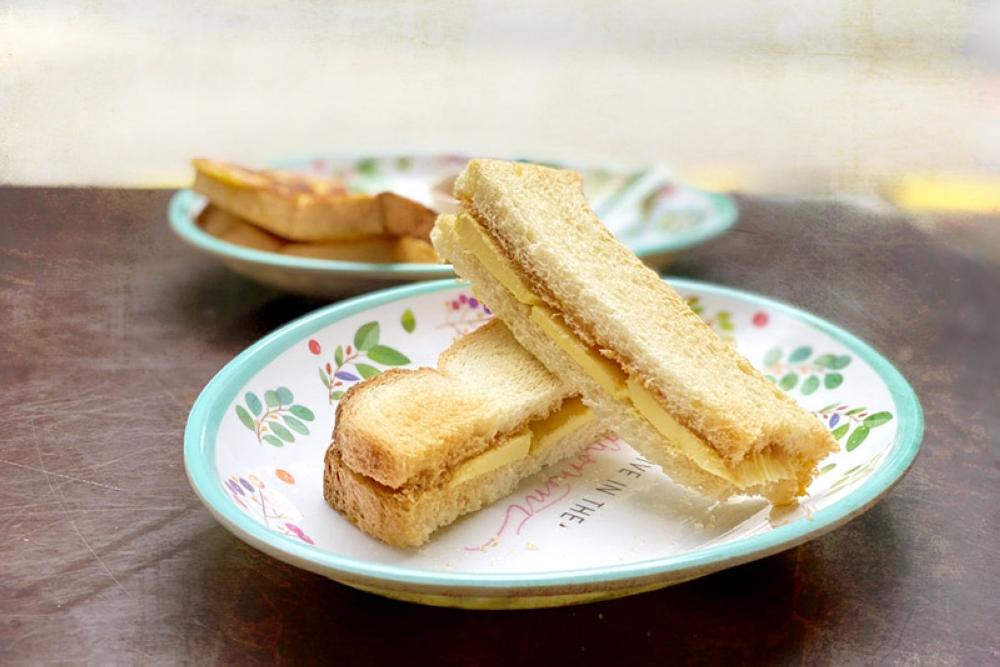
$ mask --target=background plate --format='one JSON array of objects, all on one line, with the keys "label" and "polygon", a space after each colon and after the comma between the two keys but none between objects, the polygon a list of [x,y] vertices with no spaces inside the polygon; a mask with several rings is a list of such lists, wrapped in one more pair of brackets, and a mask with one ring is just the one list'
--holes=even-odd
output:
[{"label": "background plate", "polygon": [[322,309],[269,335],[237,357],[210,382],[194,405],[185,434],[185,462],[192,486],[220,522],[240,538],[279,559],[355,587],[396,598],[432,604],[476,608],[507,608],[552,606],[626,595],[683,581],[783,550],[833,529],[869,508],[898,481],[916,456],[924,427],[917,397],[895,368],[865,343],[833,325],[794,308],[758,296],[687,280],[670,280],[703,319],[829,427],[841,444],[841,451],[825,460],[807,498],[797,508],[778,512],[759,499],[738,498],[719,505],[679,488],[619,439],[596,441],[588,451],[527,480],[511,496],[442,530],[424,548],[393,549],[364,534],[326,505],[322,496],[323,461],[341,393],[364,376],[394,365],[432,365],[442,350],[491,316],[463,285],[448,280],[393,288]]},{"label": "background plate", "polygon": [[[647,263],[656,268],[663,268],[679,251],[708,240],[728,230],[737,220],[737,208],[729,196],[706,192],[675,182],[661,166],[635,171],[589,165],[547,163],[579,171],[584,177],[584,187],[589,201],[609,229]],[[454,276],[450,265],[362,263],[299,257],[242,247],[221,240],[201,230],[194,220],[205,205],[205,199],[187,188],[176,192],[167,209],[172,230],[192,246],[220,258],[229,268],[257,282],[292,293],[321,298],[332,299],[408,282]],[[373,194],[389,189],[442,212],[452,207],[451,182],[469,158],[445,155],[422,157],[405,156],[299,160],[277,163],[275,167],[305,174],[341,179],[350,191]]]}]

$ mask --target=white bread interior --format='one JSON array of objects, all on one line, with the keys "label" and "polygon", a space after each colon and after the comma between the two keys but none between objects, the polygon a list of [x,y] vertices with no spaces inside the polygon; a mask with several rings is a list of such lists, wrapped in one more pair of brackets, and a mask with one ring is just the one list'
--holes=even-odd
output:
[{"label": "white bread interior", "polygon": [[604,390],[530,319],[530,308],[516,299],[460,240],[453,216],[440,216],[431,238],[439,254],[448,261],[524,345],[569,386],[579,390],[596,415],[678,482],[719,498],[739,493],[762,495],[778,505],[795,501],[814,476],[817,462],[836,449],[835,441],[822,423],[787,396],[705,325],[674,290],[609,233],[587,204],[578,174],[534,165],[474,159],[457,179],[454,191],[462,209],[480,224],[501,256],[543,303],[563,317],[567,325],[584,344],[617,363],[629,377],[638,379],[668,413],[717,452],[726,465],[737,466],[743,461],[764,454],[780,457],[795,469],[791,477],[742,487],[694,465],[628,403]]}]

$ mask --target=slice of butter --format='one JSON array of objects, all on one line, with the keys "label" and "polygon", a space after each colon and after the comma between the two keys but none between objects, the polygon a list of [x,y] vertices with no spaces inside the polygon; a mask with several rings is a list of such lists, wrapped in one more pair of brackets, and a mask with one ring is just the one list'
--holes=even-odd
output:
[{"label": "slice of butter", "polygon": [[593,419],[592,411],[577,396],[563,402],[559,409],[547,417],[529,422],[527,426],[500,444],[469,460],[457,467],[450,480],[451,485],[459,484],[531,455],[537,456]]},{"label": "slice of butter", "polygon": [[533,293],[527,283],[504,262],[493,240],[489,238],[476,221],[467,214],[461,213],[456,217],[455,231],[470,250],[484,265],[487,269],[518,301],[529,305],[541,303],[540,299]]},{"label": "slice of butter", "polygon": [[698,466],[741,487],[787,478],[793,473],[785,460],[768,452],[762,452],[733,466],[727,466],[719,454],[667,412],[651,393],[637,380],[631,379],[626,383],[633,404],[642,416],[646,418],[658,431],[672,442],[689,458]]},{"label": "slice of butter", "polygon": [[450,481],[453,486],[482,475],[527,456],[531,448],[532,440],[532,434],[530,429],[524,428],[521,432],[509,438],[504,442],[465,462],[456,468]]},{"label": "slice of butter", "polygon": [[545,419],[530,423],[529,427],[532,433],[531,454],[538,455],[566,436],[582,427],[594,418],[592,411],[585,405],[578,396],[565,401],[560,409]]},{"label": "slice of butter", "polygon": [[626,383],[629,396],[633,404],[640,414],[696,464],[703,469],[731,482],[737,483],[736,478],[727,468],[718,453],[668,413],[650,392],[638,380],[630,379]]},{"label": "slice of butter", "polygon": [[542,330],[550,338],[608,393],[620,399],[627,396],[625,385],[627,376],[620,366],[585,345],[553,311],[544,305],[534,305],[531,310],[531,318]]}]

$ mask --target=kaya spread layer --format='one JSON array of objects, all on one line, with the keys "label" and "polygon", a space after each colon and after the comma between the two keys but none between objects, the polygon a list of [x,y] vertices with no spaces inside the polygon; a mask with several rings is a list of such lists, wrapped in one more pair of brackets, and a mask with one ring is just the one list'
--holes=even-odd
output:
[{"label": "kaya spread layer", "polygon": [[794,472],[785,460],[771,452],[758,453],[734,465],[728,465],[709,443],[675,419],[638,380],[630,377],[618,364],[587,345],[576,336],[559,315],[543,302],[500,254],[494,242],[474,219],[466,213],[458,213],[455,222],[455,230],[464,243],[488,271],[521,303],[529,307],[531,320],[544,334],[550,338],[603,389],[618,400],[627,403],[697,466],[742,488],[794,476]]}]

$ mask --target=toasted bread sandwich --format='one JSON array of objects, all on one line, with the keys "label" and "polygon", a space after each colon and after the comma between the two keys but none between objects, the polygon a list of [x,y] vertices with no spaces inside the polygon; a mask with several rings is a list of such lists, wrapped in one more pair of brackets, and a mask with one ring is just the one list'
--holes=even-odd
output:
[{"label": "toasted bread sandwich", "polygon": [[276,170],[253,170],[229,163],[199,158],[192,161],[195,171],[194,190],[208,198],[214,205],[275,235],[289,241],[312,243],[332,242],[361,237],[379,236],[412,237],[426,240],[437,213],[419,203],[391,192],[383,192],[376,195],[350,193],[337,181],[310,177]]},{"label": "toasted bread sandwich", "polygon": [[418,546],[426,542],[434,531],[511,493],[521,480],[597,441],[604,431],[587,407],[518,343],[501,321],[494,319],[461,338],[440,356],[437,368],[391,369],[350,388],[338,404],[332,441],[325,458],[324,495],[328,503],[365,532],[393,546]]},{"label": "toasted bread sandwich", "polygon": [[775,386],[696,316],[681,296],[612,236],[588,206],[578,174],[534,165],[490,160],[473,160],[456,180],[455,194],[461,208],[456,215],[440,215],[431,236],[438,254],[454,265],[457,274],[471,282],[474,291],[511,330],[516,339],[569,387],[580,392],[599,420],[610,427],[677,482],[719,499],[739,494],[763,496],[776,504],[790,504],[803,494],[816,473],[817,463],[838,447],[823,423]]}]

